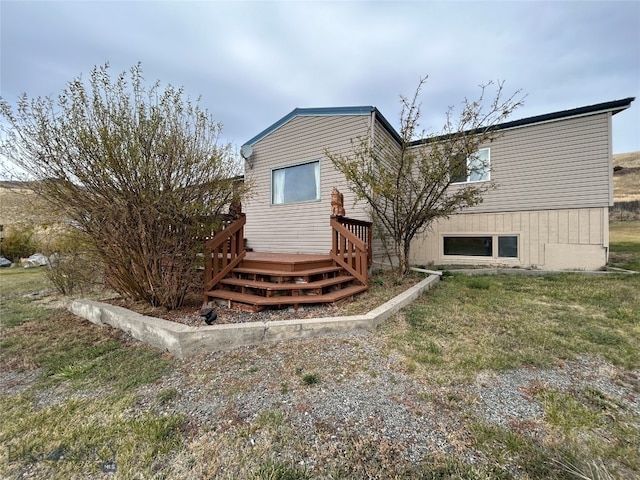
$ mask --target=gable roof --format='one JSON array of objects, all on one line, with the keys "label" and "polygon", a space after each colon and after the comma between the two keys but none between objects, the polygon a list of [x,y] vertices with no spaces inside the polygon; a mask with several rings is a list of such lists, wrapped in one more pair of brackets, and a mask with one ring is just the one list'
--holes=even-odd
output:
[{"label": "gable roof", "polygon": [[[302,116],[331,116],[354,115],[369,115],[374,114],[376,119],[390,134],[398,143],[402,142],[401,137],[376,107],[370,106],[349,106],[345,107],[296,108],[288,114],[249,140],[244,145],[253,145],[295,118]],[[496,125],[492,128],[496,130],[502,130],[563,119],[607,112],[617,113],[628,108],[636,97],[628,97],[624,99],[606,102],[529,117]],[[416,145],[446,137],[445,135],[428,139],[420,139],[409,143],[409,145]]]},{"label": "gable roof", "polygon": [[295,118],[302,116],[334,116],[357,115],[364,115],[368,116],[373,113],[382,126],[399,142],[401,142],[401,137],[376,107],[370,106],[348,106],[346,107],[301,108],[295,109],[283,117],[249,140],[244,145],[253,145],[284,125]]}]

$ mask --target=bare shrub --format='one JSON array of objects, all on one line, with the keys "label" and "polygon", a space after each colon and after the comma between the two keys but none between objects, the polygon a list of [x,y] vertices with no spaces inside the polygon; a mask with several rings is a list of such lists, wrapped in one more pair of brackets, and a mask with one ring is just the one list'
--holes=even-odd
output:
[{"label": "bare shrub", "polygon": [[0,255],[8,259],[13,262],[19,261],[21,258],[25,258],[37,252],[39,245],[34,235],[34,230],[31,226],[18,224],[8,228],[7,232],[0,242]]},{"label": "bare shrub", "polygon": [[197,256],[202,250],[202,238],[216,228],[218,217],[234,196],[240,201],[247,187],[237,181],[239,166],[229,145],[218,145],[220,127],[207,112],[184,96],[182,89],[169,86],[162,91],[158,82],[146,89],[140,64],[112,79],[106,66],[93,68],[87,86],[80,77],[73,80],[56,100],[50,97],[31,99],[24,95],[18,100],[15,112],[3,98],[0,102],[0,113],[4,121],[0,153],[38,182],[34,184],[36,190],[62,211],[87,238],[105,266],[109,285],[126,298],[172,308],[178,308],[193,285]]}]

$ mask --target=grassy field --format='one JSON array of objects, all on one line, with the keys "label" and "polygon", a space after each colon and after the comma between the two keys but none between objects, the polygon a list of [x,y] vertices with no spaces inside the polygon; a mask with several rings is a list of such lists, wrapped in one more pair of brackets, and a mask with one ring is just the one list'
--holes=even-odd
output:
[{"label": "grassy field", "polygon": [[610,225],[610,251],[611,251],[609,264],[615,267],[637,271],[640,271],[640,221],[635,221],[631,222],[615,222]]},{"label": "grassy field", "polygon": [[[285,449],[313,449],[312,445],[300,445],[295,432],[279,409],[258,412],[253,424],[227,423],[221,430],[196,429],[189,415],[169,412],[163,407],[179,400],[177,388],[167,387],[158,391],[151,407],[140,408],[141,392],[180,370],[195,388],[211,391],[212,398],[232,398],[251,388],[251,377],[261,375],[260,366],[276,353],[304,372],[297,388],[340,388],[329,377],[339,368],[346,378],[369,368],[360,361],[362,346],[353,341],[352,359],[337,361],[311,342],[260,349],[229,352],[216,357],[222,364],[193,365],[187,370],[182,362],[136,342],[119,332],[83,321],[66,312],[48,286],[41,270],[0,269],[0,357],[2,389],[0,396],[0,478],[116,478],[185,478],[169,472],[168,466],[188,458],[202,472],[213,472],[224,452],[226,465],[246,463],[246,479],[357,478],[365,471],[369,478],[468,479],[495,478],[631,478],[640,476],[640,417],[597,385],[568,393],[543,384],[529,392],[545,409],[541,432],[519,424],[501,427],[468,413],[467,398],[454,393],[479,378],[519,370],[542,370],[581,358],[601,359],[614,366],[620,379],[637,379],[633,395],[640,396],[640,275],[617,274],[602,276],[567,274],[539,277],[515,276],[451,276],[387,323],[370,340],[379,350],[380,363],[400,357],[402,371],[416,379],[430,393],[421,400],[430,408],[448,415],[457,413],[466,448],[484,460],[479,463],[452,452],[409,467],[394,465],[394,450],[386,443],[348,437],[343,464],[321,475],[292,464],[273,461]],[[611,225],[611,247],[624,269],[640,266],[640,238],[637,234],[638,222]],[[250,438],[270,438],[255,448],[261,455],[250,457],[242,446]],[[274,387],[285,392],[295,387],[284,381]],[[238,376],[219,377],[231,368],[238,369]],[[330,339],[318,345],[348,341]],[[117,464],[117,472],[106,473]]]}]

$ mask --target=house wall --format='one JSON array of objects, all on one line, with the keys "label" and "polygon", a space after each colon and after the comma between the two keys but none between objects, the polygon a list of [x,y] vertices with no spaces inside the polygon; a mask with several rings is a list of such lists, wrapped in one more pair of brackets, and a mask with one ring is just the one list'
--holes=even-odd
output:
[{"label": "house wall", "polygon": [[[415,239],[412,245],[412,262],[418,264],[478,264],[541,268],[548,270],[580,269],[593,270],[605,266],[608,255],[608,207],[613,200],[612,192],[611,113],[603,113],[504,130],[489,146],[491,157],[491,179],[497,187],[483,195],[483,202],[436,224],[431,231]],[[518,258],[445,256],[443,250],[443,237],[452,234],[475,236],[497,235],[502,233],[518,236]]]},{"label": "house wall", "polygon": [[487,212],[526,211],[571,208],[602,207],[612,204],[612,169],[610,113],[602,113],[583,117],[564,119],[542,124],[529,125],[500,132],[500,137],[484,147],[490,148],[491,162],[491,180],[496,184],[497,188],[484,194],[483,203],[465,210],[472,213]]},{"label": "house wall", "polygon": [[[491,153],[491,179],[497,188],[486,193],[483,202],[436,224],[432,231],[413,240],[411,261],[415,264],[495,264],[556,270],[569,269],[596,269],[606,264],[608,248],[608,207],[612,201],[611,113],[602,113],[503,130],[488,147]],[[351,140],[373,134],[376,147],[397,148],[397,143],[379,122],[372,123],[372,115],[318,115],[295,117],[253,145],[252,168],[246,168],[245,177],[251,183],[253,196],[244,206],[247,217],[246,235],[249,246],[257,251],[312,253],[327,253],[332,246],[329,224],[331,191],[335,185],[344,195],[346,216],[369,220],[365,206],[356,203],[344,179],[325,155],[324,148],[347,155],[352,151]],[[271,170],[315,160],[321,161],[321,200],[285,205],[271,205]],[[449,234],[476,235],[497,235],[503,233],[518,236],[518,257],[514,259],[444,256],[442,237]],[[384,261],[381,244],[374,234],[374,259]]]},{"label": "house wall", "polygon": [[[345,180],[324,153],[325,147],[334,153],[350,154],[351,148],[351,138],[369,135],[371,127],[371,115],[335,115],[331,116],[298,116],[254,144],[252,158],[253,168],[245,167],[245,178],[251,185],[252,196],[242,207],[247,216],[245,231],[248,247],[265,252],[310,253],[327,254],[331,248],[331,229],[329,225],[331,210],[331,193],[334,186],[343,193],[346,216],[366,220],[367,215],[362,205],[354,205],[354,196],[349,190]],[[271,205],[271,171],[274,169],[320,159],[321,181],[321,200],[285,205]]]},{"label": "house wall", "polygon": [[[437,222],[429,232],[413,240],[411,248],[411,263],[416,264],[467,264],[494,265],[552,270],[565,270],[569,269],[596,270],[606,265],[609,241],[608,218],[608,207],[595,208],[564,209],[550,210],[532,210],[519,212],[485,213],[474,214],[462,213]],[[455,234],[477,236],[505,234],[518,236],[518,258],[501,258],[445,256],[443,252],[443,236]]]},{"label": "house wall", "polygon": [[[400,146],[397,141],[380,122],[375,122],[374,126],[373,141],[374,148],[383,155],[393,156],[400,152]],[[373,230],[373,262],[375,266],[388,266],[390,263],[397,264],[397,256],[392,252],[388,255],[385,252],[381,235],[384,233],[377,230],[374,223]],[[393,248],[393,243],[389,239],[388,244],[391,249]]]}]

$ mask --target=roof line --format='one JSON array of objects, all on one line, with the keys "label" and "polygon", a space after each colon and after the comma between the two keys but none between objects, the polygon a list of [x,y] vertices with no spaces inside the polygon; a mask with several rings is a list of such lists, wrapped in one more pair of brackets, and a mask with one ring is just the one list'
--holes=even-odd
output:
[{"label": "roof line", "polygon": [[[491,127],[492,130],[504,130],[529,125],[543,123],[561,119],[587,115],[609,111],[615,114],[628,108],[635,99],[635,97],[628,97],[624,99],[606,102],[565,110],[529,117],[513,121],[502,123]],[[452,134],[442,135],[429,138],[416,140],[409,143],[410,147],[416,145],[450,137]],[[464,132],[466,134],[471,134],[479,132],[481,128]]]},{"label": "roof line", "polygon": [[323,116],[346,115],[370,115],[372,111],[378,111],[373,106],[348,106],[346,107],[332,107],[310,108],[296,108],[292,111],[250,139],[243,145],[253,145],[294,118],[300,116]]},{"label": "roof line", "polygon": [[[300,116],[325,116],[348,115],[369,115],[373,113],[383,126],[399,144],[403,142],[401,136],[376,107],[370,106],[348,106],[344,107],[296,108],[292,111],[247,141],[244,145],[253,145],[294,118]],[[636,97],[628,97],[623,99],[606,102],[524,118],[495,125],[491,130],[502,130],[578,116],[583,116],[608,111],[617,113],[628,108]],[[441,135],[423,139],[415,140],[408,144],[412,146],[440,139],[446,138],[451,135]],[[478,132],[481,130],[468,130],[465,134]]]}]

